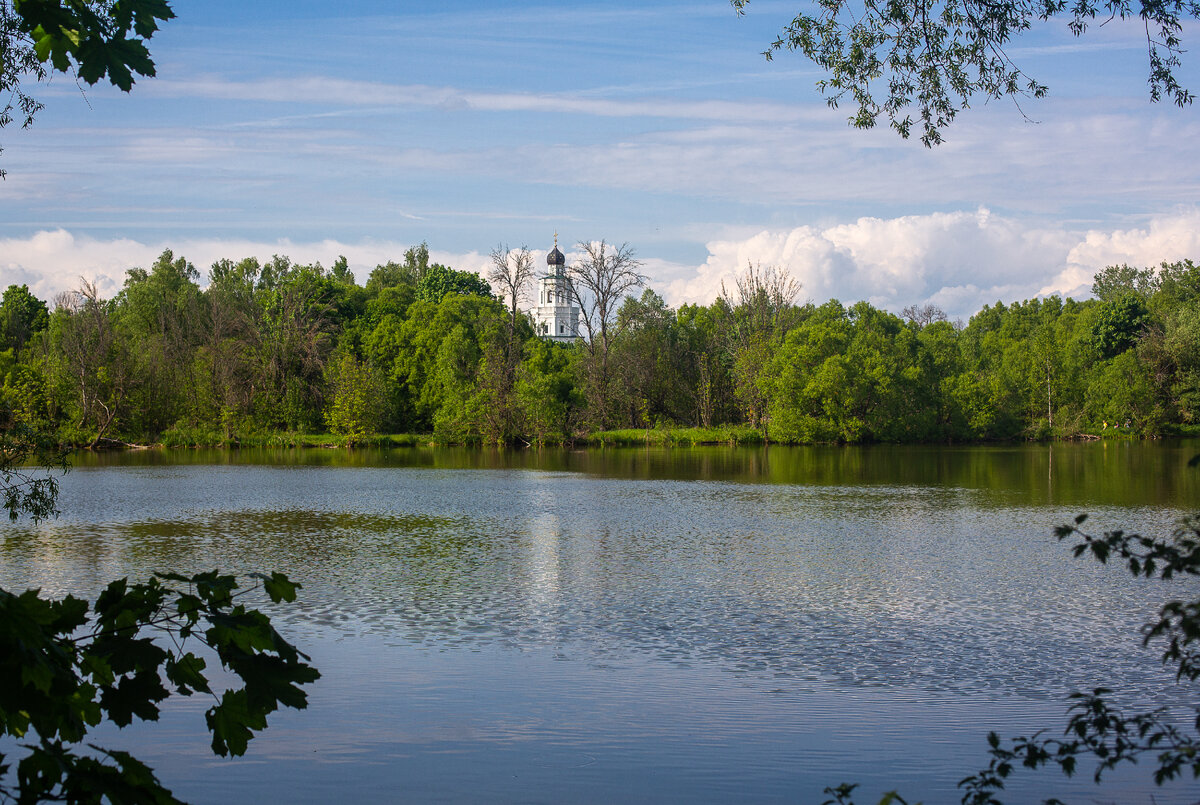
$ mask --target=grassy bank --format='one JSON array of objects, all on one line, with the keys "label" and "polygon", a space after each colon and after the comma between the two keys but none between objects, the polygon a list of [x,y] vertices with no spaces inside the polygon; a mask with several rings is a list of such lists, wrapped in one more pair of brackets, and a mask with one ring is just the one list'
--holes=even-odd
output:
[{"label": "grassy bank", "polygon": [[[288,448],[343,447],[349,446],[351,441],[348,436],[328,433],[310,434],[291,431],[257,432],[228,436],[219,431],[202,428],[177,428],[165,432],[155,446],[174,448]],[[353,446],[379,448],[408,447],[432,444],[434,440],[431,435],[410,434],[373,434],[353,439]]]},{"label": "grassy bank", "polygon": [[[361,447],[382,449],[425,446],[481,446],[479,439],[465,442],[446,439],[435,434],[374,434],[351,439],[345,435],[326,433],[303,433],[295,431],[269,431],[244,433],[228,436],[219,430],[200,427],[177,427],[169,430],[153,443],[128,443],[120,439],[104,440],[98,447],[102,449],[119,449],[137,447],[241,449],[246,448],[336,448]],[[764,444],[762,431],[745,425],[730,425],[706,428],[690,427],[606,430],[580,436],[571,440],[555,440],[537,444],[519,442],[513,447],[568,446],[602,447],[685,447],[705,445],[751,446]],[[1106,430],[1058,432],[1046,431],[1029,435],[1025,441],[1053,442],[1094,439],[1113,440],[1136,440],[1147,436],[1126,429],[1113,427]],[[1172,437],[1200,436],[1200,426],[1175,426],[1160,435]],[[63,445],[83,448],[88,442],[63,437]]]},{"label": "grassy bank", "polygon": [[706,428],[676,428],[630,429],[600,431],[589,435],[581,441],[590,446],[662,446],[666,447],[722,444],[731,445],[746,445],[763,444],[762,432],[748,426],[721,426]]},{"label": "grassy bank", "polygon": [[[133,447],[196,448],[331,448],[358,447],[387,448],[463,444],[441,438],[434,434],[374,434],[352,440],[344,435],[325,433],[304,433],[293,431],[271,431],[240,433],[230,436],[217,429],[198,427],[177,427],[164,432],[159,439],[151,443],[132,443],[117,439],[105,440],[98,446],[103,449],[117,449]],[[761,432],[748,426],[725,426],[706,428],[676,428],[630,429],[600,431],[568,441],[546,443],[546,446],[566,446],[613,447],[634,446],[685,447],[699,445],[756,445],[764,442]],[[67,439],[63,443],[79,447],[86,446],[89,442]],[[467,443],[478,446],[479,441]]]}]

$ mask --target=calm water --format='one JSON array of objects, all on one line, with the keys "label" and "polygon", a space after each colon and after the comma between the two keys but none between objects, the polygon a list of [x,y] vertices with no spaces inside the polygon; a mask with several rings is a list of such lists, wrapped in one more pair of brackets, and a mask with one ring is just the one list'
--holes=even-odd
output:
[{"label": "calm water", "polygon": [[[1200,595],[1194,580],[1164,585],[1074,559],[1051,535],[1054,526],[1085,510],[1096,528],[1129,526],[1162,534],[1200,499],[1200,471],[1185,468],[1199,444],[1125,443],[992,448],[807,448],[504,452],[443,450],[137,453],[80,457],[62,485],[63,515],[55,522],[0,529],[0,586],[88,594],[113,577],[164,569],[281,570],[304,584],[299,605],[277,611],[284,630],[323,671],[307,711],[279,713],[242,760],[221,760],[208,753],[201,698],[181,702],[157,725],[97,737],[134,748],[179,796],[197,802],[308,801],[529,802],[820,802],[824,786],[858,780],[867,800],[892,787],[926,803],[957,802],[955,782],[984,764],[988,729],[1015,735],[1062,724],[1066,693],[1103,682],[1143,706],[1194,702],[1139,645],[1138,628],[1168,595]],[[1156,789],[1137,774],[1119,776],[1101,793],[1043,773],[1017,776],[1006,802],[1056,794],[1081,801],[1184,803],[1200,800],[1196,786]]]}]

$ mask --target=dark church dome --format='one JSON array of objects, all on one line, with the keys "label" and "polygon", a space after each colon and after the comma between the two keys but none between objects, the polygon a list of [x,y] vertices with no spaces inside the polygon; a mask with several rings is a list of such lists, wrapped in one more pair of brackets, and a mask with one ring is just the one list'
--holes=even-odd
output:
[{"label": "dark church dome", "polygon": [[565,257],[562,252],[558,249],[557,244],[547,256],[547,264],[552,267],[565,265]]}]

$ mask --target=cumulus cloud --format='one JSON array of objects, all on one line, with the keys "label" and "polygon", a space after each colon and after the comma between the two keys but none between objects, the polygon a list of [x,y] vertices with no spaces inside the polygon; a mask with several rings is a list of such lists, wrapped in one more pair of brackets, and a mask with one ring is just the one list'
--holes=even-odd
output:
[{"label": "cumulus cloud", "polygon": [[[1106,265],[1121,263],[1142,266],[1200,256],[1200,209],[1187,209],[1149,219],[1143,226],[1123,229],[1073,229],[1065,225],[1037,225],[982,209],[887,218],[865,217],[846,223],[772,230],[707,242],[708,258],[700,265],[686,265],[642,253],[643,271],[651,277],[651,284],[672,306],[688,302],[708,304],[750,264],[785,266],[803,284],[802,297],[819,303],[835,297],[847,303],[863,299],[896,312],[907,305],[932,301],[953,316],[967,318],[986,304],[1056,294],[1081,298],[1088,296],[1093,275]],[[350,243],[334,240],[308,242],[205,239],[142,242],[129,239],[97,240],[61,229],[0,241],[0,285],[26,283],[40,298],[53,299],[59,292],[77,287],[81,277],[96,283],[105,296],[119,291],[129,267],[147,267],[168,247],[204,271],[217,259],[253,256],[265,261],[278,253],[300,263],[320,262],[327,266],[344,254],[360,283],[375,265],[400,258],[410,244],[376,241]],[[430,258],[456,268],[485,274],[491,260],[486,253],[434,251]]]},{"label": "cumulus cloud", "polygon": [[[77,288],[82,278],[94,283],[103,296],[111,296],[122,288],[127,270],[134,267],[149,267],[165,249],[171,249],[177,257],[185,257],[206,277],[208,267],[217,260],[256,257],[262,262],[280,254],[302,264],[319,262],[328,267],[340,256],[345,255],[358,281],[364,282],[373,267],[391,260],[400,261],[410,244],[387,242],[346,243],[333,240],[302,242],[282,240],[271,242],[229,239],[175,239],[168,242],[141,242],[128,239],[97,239],[59,229],[39,232],[27,238],[0,239],[0,285],[27,284],[33,294],[50,301],[61,292]],[[431,250],[431,260],[459,269],[484,273],[490,261],[489,256],[474,252],[455,253]]]},{"label": "cumulus cloud", "polygon": [[803,285],[803,296],[819,303],[834,297],[847,302],[861,300],[896,311],[909,304],[932,301],[954,316],[969,317],[985,304],[1056,294],[1081,298],[1089,295],[1092,276],[1106,265],[1122,262],[1144,266],[1200,255],[1200,210],[1189,210],[1154,219],[1143,229],[1075,231],[1066,227],[1035,226],[982,209],[885,219],[866,217],[853,222],[824,227],[804,226],[785,231],[764,231],[743,239],[709,241],[707,260],[689,276],[673,279],[665,287],[668,300],[708,303],[749,264],[785,266]]}]

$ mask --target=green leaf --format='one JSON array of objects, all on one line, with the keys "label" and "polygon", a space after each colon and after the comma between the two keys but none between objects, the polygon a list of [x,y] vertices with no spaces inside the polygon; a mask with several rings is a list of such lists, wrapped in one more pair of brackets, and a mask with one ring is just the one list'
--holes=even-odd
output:
[{"label": "green leaf", "polygon": [[34,50],[38,60],[44,63],[50,58],[51,52],[54,45],[54,39],[50,36],[43,33],[39,35],[35,32]]},{"label": "green leaf", "polygon": [[173,656],[168,658],[165,665],[165,672],[168,679],[177,686],[178,692],[184,695],[190,695],[193,691],[211,692],[208,682],[203,673],[206,667],[205,660],[189,652],[181,655],[177,658]]},{"label": "green leaf", "polygon": [[292,582],[282,573],[275,572],[268,576],[255,572],[251,576],[262,580],[264,589],[272,602],[277,603],[285,601],[290,603],[296,601],[296,592],[302,585]]},{"label": "green leaf", "polygon": [[233,755],[240,756],[245,753],[249,741],[253,736],[252,729],[263,729],[267,726],[265,716],[251,712],[245,691],[226,691],[222,696],[220,703],[209,709],[206,714],[206,721],[213,736],[211,745],[214,752],[221,756]]}]

